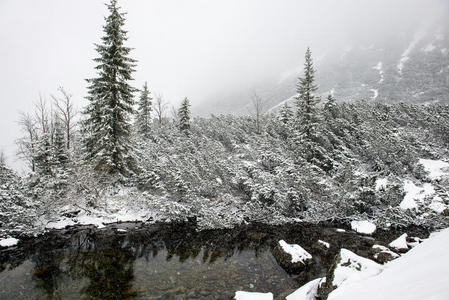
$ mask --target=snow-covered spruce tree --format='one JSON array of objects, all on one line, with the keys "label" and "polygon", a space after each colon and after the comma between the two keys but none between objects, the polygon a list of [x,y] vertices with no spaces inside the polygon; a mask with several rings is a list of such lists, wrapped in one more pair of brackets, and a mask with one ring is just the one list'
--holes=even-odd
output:
[{"label": "snow-covered spruce tree", "polygon": [[178,111],[179,127],[180,131],[186,133],[190,130],[190,103],[187,97],[185,97]]},{"label": "snow-covered spruce tree", "polygon": [[308,48],[305,55],[304,72],[304,77],[300,78],[297,87],[297,92],[298,94],[296,98],[298,124],[300,127],[302,132],[305,133],[306,137],[310,137],[311,134],[316,127],[318,122],[318,117],[317,107],[316,107],[319,102],[319,98],[314,95],[318,88],[314,81],[315,71],[313,64],[310,48]]},{"label": "snow-covered spruce tree", "polygon": [[0,150],[0,167],[6,167],[6,157],[3,150]]},{"label": "snow-covered spruce tree", "polygon": [[290,122],[291,121],[293,117],[293,113],[290,108],[287,102],[281,108],[279,114],[279,119],[282,123],[286,124]]},{"label": "snow-covered spruce tree", "polygon": [[50,134],[45,130],[39,138],[37,148],[35,154],[34,159],[36,166],[37,171],[39,175],[43,176],[52,174],[53,156],[53,151],[50,139]]},{"label": "snow-covered spruce tree", "polygon": [[330,92],[326,99],[326,101],[324,104],[324,114],[326,119],[333,118],[335,118],[336,114],[335,109],[336,111],[336,103],[335,99]]},{"label": "snow-covered spruce tree", "polygon": [[138,109],[136,123],[137,128],[138,132],[146,137],[148,136],[151,129],[151,121],[152,103],[152,99],[150,95],[150,91],[148,89],[147,83],[146,81],[141,92],[138,105]]},{"label": "snow-covered spruce tree", "polygon": [[55,126],[54,132],[53,145],[53,155],[54,159],[53,160],[56,166],[64,168],[67,164],[69,159],[68,154],[66,147],[65,135],[63,126],[61,122],[58,117],[56,117],[54,126]]},{"label": "snow-covered spruce tree", "polygon": [[323,129],[320,111],[317,106],[320,100],[314,93],[319,89],[315,82],[315,71],[312,60],[310,48],[308,48],[305,55],[304,72],[304,76],[300,78],[297,87],[298,96],[296,97],[297,113],[296,129],[293,135],[293,144],[296,148],[297,154],[302,156],[309,162],[327,172],[332,169],[332,164],[331,153],[329,148],[330,144]]},{"label": "snow-covered spruce tree", "polygon": [[129,169],[127,164],[131,159],[130,153],[132,148],[130,140],[131,124],[130,116],[134,113],[133,106],[133,93],[137,90],[128,83],[132,78],[136,61],[128,57],[131,48],[125,47],[123,43],[127,40],[126,31],[122,29],[125,21],[124,13],[119,12],[116,0],[112,0],[107,6],[110,14],[106,19],[104,30],[105,35],[102,39],[102,43],[95,47],[100,56],[93,61],[97,62],[98,77],[86,80],[91,84],[88,88],[89,94],[87,98],[90,102],[84,111],[86,118],[83,122],[83,141],[87,160],[92,162],[95,168],[104,172],[126,174]]}]

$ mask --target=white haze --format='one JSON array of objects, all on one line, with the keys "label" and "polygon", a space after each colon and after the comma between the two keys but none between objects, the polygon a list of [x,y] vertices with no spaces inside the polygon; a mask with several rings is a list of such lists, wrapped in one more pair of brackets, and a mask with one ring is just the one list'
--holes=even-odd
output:
[{"label": "white haze", "polygon": [[[177,105],[184,96],[188,96],[196,106],[234,90],[251,90],[265,82],[276,80],[301,66],[305,47],[310,46],[316,59],[327,52],[355,41],[368,42],[392,31],[406,30],[412,25],[420,24],[424,26],[436,18],[447,4],[445,0],[321,0],[317,1],[279,0],[228,0],[224,1],[198,0],[161,0],[157,1],[123,0],[118,2],[127,14],[126,28],[129,32],[128,45],[136,49],[130,54],[138,63],[134,86],[141,87],[146,80],[151,90],[163,94],[173,105]],[[0,0],[0,80],[1,84],[0,149],[5,149],[9,165],[18,168],[19,164],[15,158],[14,140],[21,135],[16,120],[20,111],[31,112],[40,92],[45,98],[56,91],[58,86],[63,86],[73,94],[75,102],[80,109],[85,105],[86,85],[84,79],[94,76],[92,57],[96,57],[93,44],[99,42],[102,34],[103,17],[108,13],[102,1],[91,0]]]}]

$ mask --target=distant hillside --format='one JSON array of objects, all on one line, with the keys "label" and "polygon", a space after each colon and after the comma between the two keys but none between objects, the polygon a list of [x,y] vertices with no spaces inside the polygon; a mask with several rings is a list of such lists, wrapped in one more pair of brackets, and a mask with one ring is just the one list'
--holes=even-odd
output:
[{"label": "distant hillside", "polygon": [[[339,49],[329,44],[330,51],[326,53],[314,53],[315,66],[317,70],[316,78],[319,85],[319,92],[324,97],[331,90],[338,101],[369,100],[375,100],[387,103],[407,102],[419,104],[442,103],[449,103],[449,22],[445,20],[434,20],[433,24],[424,26],[420,25],[406,30],[391,29],[393,33],[386,34],[379,37],[365,37],[363,42],[349,42],[346,46]],[[278,82],[266,83],[261,84],[262,88],[257,89],[259,95],[264,99],[266,110],[275,110],[279,103],[283,102],[296,94],[296,84],[298,76],[302,74],[302,60],[296,66],[292,66],[292,70],[279,76]],[[198,112],[202,114],[215,113],[225,113],[246,114],[251,112],[250,97],[250,91],[236,91],[226,96],[222,96],[208,102],[197,108]]]}]

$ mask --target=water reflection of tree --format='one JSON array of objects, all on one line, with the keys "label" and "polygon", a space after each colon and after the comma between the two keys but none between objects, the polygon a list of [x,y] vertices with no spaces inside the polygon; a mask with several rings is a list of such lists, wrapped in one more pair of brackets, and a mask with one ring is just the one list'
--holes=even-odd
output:
[{"label": "water reflection of tree", "polygon": [[89,284],[82,289],[82,293],[89,299],[134,299],[136,293],[133,289],[132,281],[134,280],[134,262],[135,258],[131,251],[127,249],[103,249],[99,250],[82,251],[76,254],[76,259],[70,261],[75,265],[73,270],[76,275],[80,275],[89,279]]},{"label": "water reflection of tree", "polygon": [[62,272],[60,268],[60,264],[63,257],[64,256],[60,254],[56,255],[52,255],[51,253],[42,253],[36,257],[36,261],[32,273],[32,278],[36,283],[36,287],[43,290],[49,300],[57,299],[61,299],[58,289],[58,279]]},{"label": "water reflection of tree", "polygon": [[134,279],[134,257],[129,249],[108,249],[107,250],[86,252],[82,260],[83,275],[90,279],[89,286],[82,288],[82,293],[89,297],[89,299],[133,299],[136,295],[132,283]]}]

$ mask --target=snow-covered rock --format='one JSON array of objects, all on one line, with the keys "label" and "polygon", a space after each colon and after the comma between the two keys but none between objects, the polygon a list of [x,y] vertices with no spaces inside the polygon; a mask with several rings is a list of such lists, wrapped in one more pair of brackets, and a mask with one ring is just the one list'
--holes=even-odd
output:
[{"label": "snow-covered rock", "polygon": [[352,282],[362,280],[365,278],[379,274],[382,270],[382,265],[378,264],[370,259],[364,258],[346,249],[341,249],[333,265],[326,275],[326,281],[317,289],[320,296],[326,295],[336,288],[344,285],[348,282]]},{"label": "snow-covered rock", "polygon": [[16,245],[19,241],[18,239],[14,238],[13,238],[9,237],[11,238],[0,239],[0,246],[3,247],[8,247]]},{"label": "snow-covered rock", "polygon": [[389,245],[391,247],[400,251],[407,251],[409,247],[408,248],[407,239],[407,235],[408,234],[404,233],[396,239],[392,241]]},{"label": "snow-covered rock", "polygon": [[350,251],[346,249],[341,249],[339,257],[340,259],[334,271],[334,275],[332,283],[333,286],[340,286],[349,280],[352,281],[358,280],[378,274],[382,271],[382,267],[378,264],[373,261],[366,258],[361,257]]},{"label": "snow-covered rock", "polygon": [[364,234],[369,234],[367,235],[373,234],[376,230],[376,225],[368,221],[353,221],[352,220],[351,225],[352,230],[356,231],[356,232]]},{"label": "snow-covered rock", "polygon": [[307,283],[301,287],[291,294],[286,297],[286,300],[316,300],[315,296],[317,295],[317,291],[320,284],[325,278],[317,278]]},{"label": "snow-covered rock", "polygon": [[319,244],[325,247],[326,248],[330,248],[330,244],[327,242],[320,240],[318,240],[318,244]]},{"label": "snow-covered rock", "polygon": [[294,263],[300,262],[304,264],[308,260],[312,259],[312,255],[310,254],[300,246],[296,244],[289,244],[284,241],[285,240],[281,240],[280,239],[279,244],[282,248],[284,252],[288,253],[291,257],[291,262]]},{"label": "snow-covered rock", "polygon": [[242,291],[237,291],[235,294],[234,299],[237,300],[271,300],[273,299],[273,295],[271,292],[267,293],[250,292]]},{"label": "snow-covered rock", "polygon": [[392,251],[388,248],[384,246],[380,245],[373,245],[372,247],[374,251],[375,252],[374,257],[376,261],[383,264],[399,257],[400,255]]},{"label": "snow-covered rock", "polygon": [[304,270],[312,261],[312,255],[300,246],[296,244],[287,244],[284,240],[280,240],[277,246],[274,248],[272,253],[279,265],[287,271],[296,273]]},{"label": "snow-covered rock", "polygon": [[449,236],[449,228],[437,234],[432,234],[430,238],[426,240],[399,258],[385,265],[383,272],[376,276],[371,277],[355,282],[351,282],[335,290],[329,295],[328,300],[357,300],[361,299],[368,300],[400,299],[413,300],[445,300],[449,299],[449,258],[448,254]]},{"label": "snow-covered rock", "polygon": [[440,160],[420,159],[419,162],[429,174],[428,175],[429,179],[434,180],[439,179],[444,176],[447,175],[449,176],[449,163]]}]

